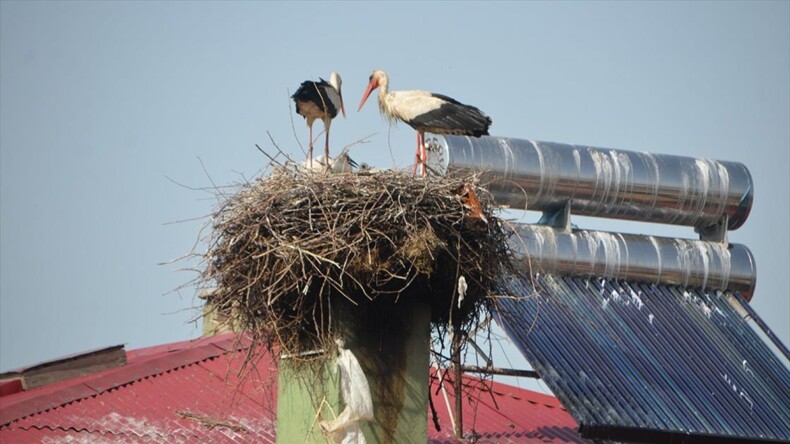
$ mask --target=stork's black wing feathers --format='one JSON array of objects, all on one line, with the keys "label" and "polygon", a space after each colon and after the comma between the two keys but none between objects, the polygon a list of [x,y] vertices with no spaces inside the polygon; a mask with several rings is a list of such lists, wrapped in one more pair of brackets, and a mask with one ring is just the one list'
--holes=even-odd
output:
[{"label": "stork's black wing feathers", "polygon": [[[297,90],[291,97],[296,102],[313,102],[321,111],[326,112],[333,117],[336,116],[338,111],[332,102],[327,96],[325,91],[330,88],[334,88],[328,82],[320,77],[318,82],[308,80],[303,82]],[[299,107],[297,103],[295,112],[299,113]]]},{"label": "stork's black wing feathers", "polygon": [[461,135],[468,135],[476,137],[489,134],[488,130],[493,121],[479,109],[473,106],[461,103],[454,99],[443,95],[432,93],[433,96],[443,100],[444,104],[438,108],[417,116],[410,121],[409,125],[416,129],[424,129],[438,133]]},{"label": "stork's black wing feathers", "polygon": [[436,93],[430,93],[433,97],[441,99],[446,102],[457,105],[464,106],[468,106],[450,97]]}]

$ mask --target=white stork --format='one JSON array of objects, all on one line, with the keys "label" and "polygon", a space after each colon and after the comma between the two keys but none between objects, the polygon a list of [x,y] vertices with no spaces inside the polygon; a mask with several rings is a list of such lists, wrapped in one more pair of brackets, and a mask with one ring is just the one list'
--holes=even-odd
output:
[{"label": "white stork", "polygon": [[337,116],[339,109],[345,118],[341,89],[342,81],[338,73],[332,71],[329,82],[321,78],[319,82],[309,81],[304,81],[292,96],[296,105],[296,112],[304,117],[309,128],[309,164],[312,165],[313,144],[312,127],[314,121],[319,118],[324,122],[326,137],[324,159],[329,159],[329,133],[332,120]]},{"label": "white stork", "polygon": [[379,87],[378,101],[380,112],[390,120],[400,120],[408,124],[417,131],[417,150],[414,168],[415,175],[418,163],[422,165],[422,175],[426,175],[426,168],[425,163],[427,154],[424,142],[424,132],[430,132],[440,134],[465,135],[477,137],[489,134],[488,130],[492,122],[491,118],[486,115],[476,107],[463,104],[447,96],[418,90],[404,91],[389,91],[388,86],[389,81],[386,73],[381,70],[374,70],[369,79],[369,83],[360,103],[358,111],[362,108],[372,91]]}]

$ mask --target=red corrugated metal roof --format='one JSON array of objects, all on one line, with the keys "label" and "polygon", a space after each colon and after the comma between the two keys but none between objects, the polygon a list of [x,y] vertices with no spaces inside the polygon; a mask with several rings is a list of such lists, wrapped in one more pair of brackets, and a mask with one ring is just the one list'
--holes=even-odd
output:
[{"label": "red corrugated metal roof", "polygon": [[[466,438],[475,438],[476,443],[573,442],[585,442],[578,433],[576,423],[555,397],[503,384],[464,375],[463,423]],[[452,388],[453,374],[445,374],[444,379],[448,388],[446,393],[438,388],[438,375],[435,369],[431,369],[432,387],[431,396],[439,418],[440,432],[429,416],[429,436],[432,442],[454,443],[452,419],[449,411],[455,404]]]},{"label": "red corrugated metal roof", "polygon": [[[276,374],[270,357],[263,355],[250,372],[239,378],[246,354],[231,352],[248,348],[248,343],[234,335],[225,335],[147,348],[128,352],[126,366],[112,369],[30,390],[0,397],[0,441],[4,443],[57,442],[213,442],[275,442]],[[487,382],[486,390],[480,390],[481,380],[465,376],[464,383],[471,387],[464,401],[464,424],[469,436],[475,436],[478,443],[584,442],[576,431],[576,423],[554,397],[497,383]],[[440,431],[429,417],[429,438],[434,443],[452,443],[452,425],[447,405],[454,405],[452,393],[432,390],[433,403],[438,413]]]}]

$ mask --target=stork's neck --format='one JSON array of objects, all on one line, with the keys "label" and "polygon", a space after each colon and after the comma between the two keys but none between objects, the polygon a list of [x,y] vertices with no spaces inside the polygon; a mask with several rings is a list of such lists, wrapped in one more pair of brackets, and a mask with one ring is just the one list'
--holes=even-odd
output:
[{"label": "stork's neck", "polygon": [[379,91],[378,95],[380,100],[389,93],[388,83],[388,79],[386,76],[382,76],[379,80]]},{"label": "stork's neck", "polygon": [[391,118],[391,113],[389,109],[387,101],[387,97],[389,93],[388,83],[388,79],[386,76],[382,76],[379,80],[379,84],[378,101],[380,112],[390,118]]}]

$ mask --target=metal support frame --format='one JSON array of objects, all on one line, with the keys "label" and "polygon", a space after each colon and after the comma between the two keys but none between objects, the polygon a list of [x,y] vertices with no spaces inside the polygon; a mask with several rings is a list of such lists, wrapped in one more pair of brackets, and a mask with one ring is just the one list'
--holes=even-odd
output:
[{"label": "metal support frame", "polygon": [[699,233],[699,238],[704,241],[719,242],[726,244],[728,243],[727,232],[728,221],[729,217],[725,215],[715,223],[706,227],[695,228],[695,232]]},{"label": "metal support frame", "polygon": [[550,226],[558,229],[566,233],[571,231],[571,200],[567,200],[559,209],[548,209],[544,211],[537,224]]}]

